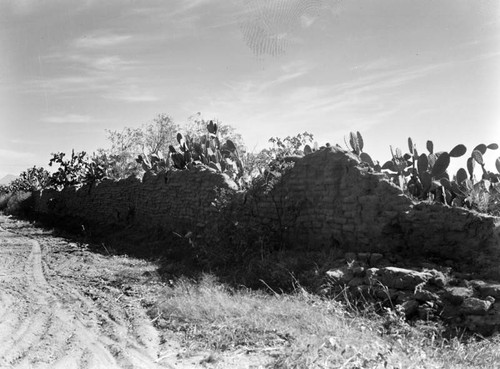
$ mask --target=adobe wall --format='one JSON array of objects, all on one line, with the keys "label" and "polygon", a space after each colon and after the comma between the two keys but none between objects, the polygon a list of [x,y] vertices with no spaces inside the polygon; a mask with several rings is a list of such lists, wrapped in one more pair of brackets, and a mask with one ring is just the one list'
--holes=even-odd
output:
[{"label": "adobe wall", "polygon": [[302,248],[341,247],[349,251],[390,253],[395,254],[432,256],[461,263],[471,262],[477,267],[487,267],[490,273],[500,276],[500,218],[482,215],[460,208],[453,208],[439,204],[416,203],[402,193],[398,187],[388,181],[384,174],[376,173],[360,162],[357,156],[338,148],[332,147],[310,154],[299,160],[269,197],[255,204],[254,212],[269,218],[282,225],[288,244]]},{"label": "adobe wall", "polygon": [[197,223],[211,220],[216,215],[216,210],[211,204],[217,197],[219,188],[235,189],[235,184],[225,176],[205,169],[190,171],[174,171],[157,175],[145,174],[142,181],[132,177],[124,180],[116,181],[106,180],[92,187],[84,186],[78,189],[72,188],[67,188],[61,191],[45,190],[40,193],[35,193],[35,212],[39,214],[54,215],[58,217],[75,216],[90,223],[100,225],[117,225],[121,226],[136,225],[148,228],[157,227],[167,230],[186,231],[194,227]]},{"label": "adobe wall", "polygon": [[[351,153],[333,147],[321,150],[301,158],[269,195],[249,201],[250,212],[256,221],[269,222],[280,228],[287,245],[303,249],[340,248],[351,251],[433,256],[465,263],[469,262],[500,277],[500,219],[438,204],[417,204],[401,193],[400,189],[388,181],[384,174],[374,172]],[[132,178],[116,182],[107,180],[93,187],[72,188],[61,191],[44,191],[35,195],[35,212],[59,216],[76,216],[96,224],[138,225],[179,231],[193,230],[199,223],[216,222],[219,216],[212,203],[217,199],[218,189],[225,188],[236,192],[236,186],[228,177],[205,169],[191,171],[175,171],[159,175],[145,175],[142,181]]]}]

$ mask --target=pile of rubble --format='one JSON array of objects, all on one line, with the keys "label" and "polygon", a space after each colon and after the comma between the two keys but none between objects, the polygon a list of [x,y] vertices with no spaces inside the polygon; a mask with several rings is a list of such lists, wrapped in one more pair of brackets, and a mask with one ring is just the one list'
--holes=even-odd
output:
[{"label": "pile of rubble", "polygon": [[397,308],[403,311],[408,319],[435,320],[440,319],[450,327],[462,328],[487,337],[500,330],[500,283],[484,281],[475,279],[470,275],[452,272],[451,267],[444,268],[427,263],[421,263],[419,267],[396,267],[381,254],[373,253],[346,253],[344,266],[327,271],[327,288],[323,292],[331,296],[346,292],[367,301],[380,302],[385,306]]}]

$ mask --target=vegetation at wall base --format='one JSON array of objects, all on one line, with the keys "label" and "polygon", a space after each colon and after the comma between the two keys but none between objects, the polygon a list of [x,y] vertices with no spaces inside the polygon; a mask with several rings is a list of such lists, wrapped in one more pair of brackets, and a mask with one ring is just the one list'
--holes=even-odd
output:
[{"label": "vegetation at wall base", "polygon": [[448,368],[494,368],[500,358],[498,337],[486,340],[472,338],[465,342],[458,338],[446,339],[441,336],[442,327],[432,322],[423,322],[418,326],[411,326],[399,315],[391,311],[382,316],[369,309],[357,310],[349,300],[342,302],[325,299],[307,292],[298,285],[290,294],[267,293],[245,289],[236,289],[220,283],[212,275],[204,275],[197,281],[182,279],[172,281],[161,290],[159,299],[149,306],[150,315],[158,326],[178,333],[195,353],[198,349],[211,350],[214,359],[228,351],[240,350],[273,352],[274,360],[266,367],[273,368]]}]

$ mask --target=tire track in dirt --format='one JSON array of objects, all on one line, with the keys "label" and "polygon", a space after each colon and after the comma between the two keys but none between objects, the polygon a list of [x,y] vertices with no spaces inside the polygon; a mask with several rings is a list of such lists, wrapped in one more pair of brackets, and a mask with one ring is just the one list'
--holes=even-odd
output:
[{"label": "tire track in dirt", "polygon": [[44,275],[42,249],[38,241],[0,228],[0,368],[152,368],[171,367],[167,364],[160,365],[155,362],[158,355],[158,339],[156,331],[145,317],[140,315],[132,320],[132,327],[127,327],[123,312],[117,311],[114,316],[100,310],[94,301],[80,292],[77,287],[59,278],[51,278],[50,284]]},{"label": "tire track in dirt", "polygon": [[0,215],[0,369],[58,369],[131,368],[143,369],[167,368],[184,369],[201,367],[222,369],[263,367],[275,360],[268,355],[228,351],[217,355],[215,360],[211,350],[204,349],[200,351],[184,340],[181,332],[158,324],[159,313],[157,302],[162,298],[166,287],[158,274],[158,265],[147,261],[126,256],[99,254],[88,249],[89,245],[54,236],[54,232],[35,227],[29,223]]}]

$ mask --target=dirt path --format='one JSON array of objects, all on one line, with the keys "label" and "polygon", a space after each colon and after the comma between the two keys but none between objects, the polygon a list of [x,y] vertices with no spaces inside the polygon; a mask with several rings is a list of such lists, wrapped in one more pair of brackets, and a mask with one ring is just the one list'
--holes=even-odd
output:
[{"label": "dirt path", "polygon": [[181,354],[186,351],[175,337],[175,333],[159,332],[154,326],[154,312],[147,309],[155,305],[146,300],[159,296],[151,292],[162,287],[154,265],[145,261],[124,256],[108,256],[91,252],[82,244],[76,244],[54,236],[50,232],[34,227],[26,222],[0,215],[0,368],[109,368],[194,368],[205,367],[228,368],[257,368],[261,366],[236,355],[228,355],[216,365],[210,365],[205,358],[211,353],[199,353]]},{"label": "dirt path", "polygon": [[[114,301],[114,293],[92,294],[92,288],[81,274],[85,272],[85,265],[80,265],[77,254],[81,252],[76,245],[34,233],[34,229],[26,229],[26,224],[2,217],[0,231],[0,368],[156,368],[173,367],[166,363],[159,363],[159,336],[139,304],[114,303],[112,309],[105,309],[99,298]],[[80,269],[80,275],[68,272]],[[48,252],[61,255],[49,257]]]}]

